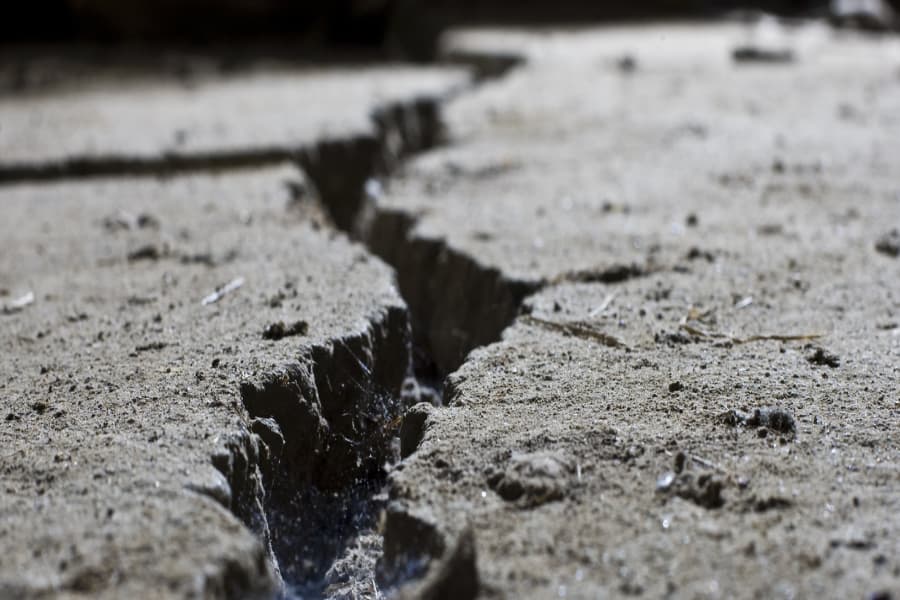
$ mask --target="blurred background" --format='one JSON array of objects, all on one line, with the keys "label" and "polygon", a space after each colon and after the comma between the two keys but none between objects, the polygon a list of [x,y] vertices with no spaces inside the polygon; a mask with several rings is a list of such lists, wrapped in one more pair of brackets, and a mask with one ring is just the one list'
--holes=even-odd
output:
[{"label": "blurred background", "polygon": [[0,39],[4,42],[50,42],[77,41],[109,44],[122,42],[200,44],[223,42],[282,41],[305,44],[311,48],[334,47],[411,60],[427,60],[434,55],[435,41],[442,30],[452,26],[486,24],[543,24],[604,21],[712,17],[739,11],[762,11],[786,17],[826,17],[839,24],[882,30],[896,29],[899,0],[643,0],[627,3],[578,0],[363,0],[32,0],[5,3],[0,21]]}]

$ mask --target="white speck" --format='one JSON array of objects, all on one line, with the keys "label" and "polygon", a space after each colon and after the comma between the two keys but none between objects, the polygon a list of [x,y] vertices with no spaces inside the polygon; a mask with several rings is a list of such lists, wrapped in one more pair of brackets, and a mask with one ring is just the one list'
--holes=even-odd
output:
[{"label": "white speck", "polygon": [[558,589],[558,596],[562,598],[566,597],[567,593],[567,589],[565,585],[560,585]]},{"label": "white speck", "polygon": [[383,187],[380,181],[371,177],[365,183],[365,196],[372,201],[376,201],[383,196]]},{"label": "white speck", "polygon": [[487,497],[487,492],[485,491],[481,491],[481,496],[483,499]]},{"label": "white speck", "polygon": [[202,305],[208,305],[217,302],[226,295],[242,287],[245,281],[243,277],[237,277],[205,297],[201,301]]},{"label": "white speck", "polygon": [[2,312],[7,314],[11,314],[20,311],[34,302],[35,296],[32,291],[28,291],[27,293],[9,303],[8,305],[4,306]]},{"label": "white speck", "polygon": [[575,577],[576,581],[580,582],[582,581],[584,577],[584,573],[582,569],[577,569],[576,572]]},{"label": "white speck", "polygon": [[658,477],[656,484],[657,491],[665,491],[669,489],[675,480],[675,473],[671,471],[667,471]]},{"label": "white speck", "polygon": [[616,294],[608,294],[597,308],[594,309],[589,313],[589,317],[593,318],[602,313],[606,310],[614,299]]},{"label": "white speck", "polygon": [[747,296],[735,303],[734,307],[737,309],[742,309],[747,307],[751,305],[754,301],[752,296]]}]

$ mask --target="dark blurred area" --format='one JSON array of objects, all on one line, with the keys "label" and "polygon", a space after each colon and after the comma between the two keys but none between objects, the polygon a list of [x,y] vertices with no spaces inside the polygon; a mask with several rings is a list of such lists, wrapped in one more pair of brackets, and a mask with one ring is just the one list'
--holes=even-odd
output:
[{"label": "dark blurred area", "polygon": [[443,29],[455,25],[490,24],[542,24],[709,17],[737,10],[763,11],[782,16],[825,16],[873,29],[893,29],[900,0],[747,0],[642,0],[624,3],[580,0],[380,0],[28,0],[5,3],[0,24],[0,41],[8,43],[79,41],[110,43],[129,42],[204,43],[270,40],[300,41],[321,46],[345,46],[380,50],[408,58],[427,59],[433,52],[436,38]]}]

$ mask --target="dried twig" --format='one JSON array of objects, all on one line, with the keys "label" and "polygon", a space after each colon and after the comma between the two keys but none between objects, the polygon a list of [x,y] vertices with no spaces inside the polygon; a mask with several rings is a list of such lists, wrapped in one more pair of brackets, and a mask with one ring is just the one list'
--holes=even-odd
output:
[{"label": "dried twig", "polygon": [[219,301],[226,295],[238,289],[243,285],[245,281],[243,277],[237,277],[226,284],[218,288],[213,292],[202,299],[201,303],[204,305],[208,305]]},{"label": "dried twig", "polygon": [[744,338],[737,337],[718,332],[707,331],[689,322],[694,321],[702,321],[710,317],[714,313],[713,309],[701,313],[698,309],[692,306],[684,317],[679,321],[679,328],[696,337],[722,339],[734,344],[743,344],[758,341],[807,341],[821,338],[824,334],[768,334],[754,335]]},{"label": "dried twig", "polygon": [[772,334],[754,335],[744,338],[736,337],[717,332],[708,332],[686,323],[681,323],[679,327],[694,336],[708,338],[723,339],[734,344],[743,344],[758,341],[807,341],[821,338],[824,334]]},{"label": "dried twig", "polygon": [[602,313],[607,309],[614,299],[616,294],[610,292],[604,299],[599,306],[594,309],[588,315],[591,319]]},{"label": "dried twig", "polygon": [[527,315],[522,319],[526,322],[534,324],[569,335],[584,339],[588,339],[609,347],[628,347],[624,343],[617,338],[613,336],[595,329],[591,326],[580,322],[561,323],[542,319],[531,315]]}]

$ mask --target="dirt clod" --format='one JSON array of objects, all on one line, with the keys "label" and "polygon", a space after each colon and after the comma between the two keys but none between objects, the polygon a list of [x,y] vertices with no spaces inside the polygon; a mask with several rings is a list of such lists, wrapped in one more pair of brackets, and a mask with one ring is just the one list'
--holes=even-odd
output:
[{"label": "dirt clod", "polygon": [[894,229],[878,238],[875,245],[875,249],[882,254],[895,258],[900,257],[900,229]]},{"label": "dirt clod", "polygon": [[128,261],[132,262],[144,260],[148,260],[155,261],[160,259],[163,254],[157,245],[148,244],[139,247],[127,254]]},{"label": "dirt clod", "polygon": [[728,425],[752,428],[759,428],[763,433],[759,436],[764,438],[769,430],[784,434],[796,434],[796,423],[792,414],[787,409],[771,407],[756,408],[750,415],[734,410],[730,410],[723,415],[723,422]]},{"label": "dirt clod", "polygon": [[752,46],[741,46],[733,50],[732,55],[733,60],[737,63],[756,63],[779,64],[786,64],[792,62],[795,58],[793,52],[788,49],[783,49],[767,48]]},{"label": "dirt clod", "polygon": [[831,368],[836,368],[840,366],[840,358],[835,354],[829,352],[821,348],[816,348],[813,354],[809,355],[807,359],[808,362],[815,365],[827,366]]},{"label": "dirt clod", "polygon": [[583,270],[571,273],[561,279],[568,281],[587,283],[620,283],[644,275],[644,269],[636,264],[617,264],[604,268]]},{"label": "dirt clod", "polygon": [[656,489],[658,493],[674,495],[708,509],[720,508],[725,502],[722,492],[724,488],[724,481],[719,477],[709,473],[705,473],[698,475],[688,470],[677,475],[672,471],[668,471],[657,479]]},{"label": "dirt clod", "polygon": [[703,259],[710,263],[715,262],[715,256],[712,252],[695,247],[692,247],[685,256],[687,260],[691,261],[699,259]]},{"label": "dirt clod", "polygon": [[309,327],[307,321],[297,321],[290,325],[286,325],[282,320],[268,325],[264,329],[262,335],[264,339],[275,341],[288,337],[298,335],[306,335]]},{"label": "dirt clod", "polygon": [[532,507],[552,501],[562,499],[570,486],[570,479],[575,470],[574,462],[562,453],[550,451],[539,451],[532,453],[514,453],[510,459],[505,470],[491,474],[488,478],[488,484],[505,500],[516,503],[523,507]]}]

